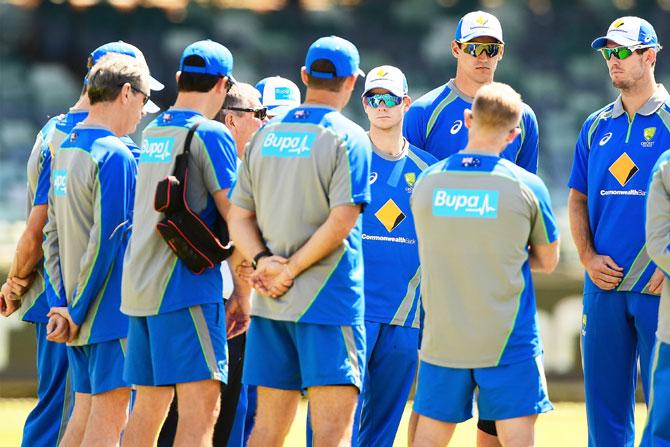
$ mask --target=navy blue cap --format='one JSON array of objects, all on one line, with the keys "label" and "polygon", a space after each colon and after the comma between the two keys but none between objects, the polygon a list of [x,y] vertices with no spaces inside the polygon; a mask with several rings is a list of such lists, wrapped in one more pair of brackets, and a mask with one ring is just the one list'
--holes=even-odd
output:
[{"label": "navy blue cap", "polygon": [[[206,74],[217,76],[227,76],[234,84],[233,71],[233,57],[230,51],[224,46],[211,40],[202,40],[189,45],[183,52],[180,63],[180,71],[184,72]],[[204,60],[206,66],[199,66],[185,65],[184,60],[191,56],[198,56]]]},{"label": "navy blue cap", "polygon": [[[328,79],[336,77],[347,77],[357,74],[364,77],[365,73],[359,68],[360,58],[357,48],[349,41],[336,36],[330,36],[328,37],[323,37],[314,42],[309,48],[306,56],[305,65],[308,74],[314,77]],[[335,67],[335,73],[319,72],[311,69],[311,67],[314,62],[322,59],[330,61]]]}]

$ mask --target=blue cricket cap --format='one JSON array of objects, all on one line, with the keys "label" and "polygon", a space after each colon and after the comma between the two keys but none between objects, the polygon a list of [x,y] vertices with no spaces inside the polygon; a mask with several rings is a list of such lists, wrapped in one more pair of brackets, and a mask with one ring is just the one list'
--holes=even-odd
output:
[{"label": "blue cricket cap", "polygon": [[647,21],[641,18],[633,16],[627,16],[616,19],[610,26],[606,35],[598,38],[592,42],[591,47],[595,49],[604,48],[609,40],[621,46],[646,48],[653,47],[660,49],[660,45],[658,41],[657,35],[652,25]]},{"label": "blue cricket cap", "polygon": [[[126,55],[141,60],[148,67],[146,60],[143,54],[138,48],[131,44],[121,41],[116,41],[105,44],[97,48],[92,52],[90,53],[88,67],[89,71],[104,56],[111,53]],[[150,76],[150,90],[157,91],[163,90],[164,85],[154,78]]]},{"label": "blue cricket cap", "polygon": [[[330,79],[336,77],[346,77],[358,74],[365,77],[365,73],[359,68],[360,59],[358,51],[354,44],[342,38],[335,36],[330,36],[318,39],[310,46],[307,52],[305,63],[306,70],[309,75],[317,78]],[[319,72],[311,69],[311,67],[314,62],[322,59],[330,61],[335,67],[335,73]]]},{"label": "blue cricket cap", "polygon": [[[205,74],[217,76],[225,76],[229,78],[232,83],[236,82],[232,75],[233,69],[233,57],[230,51],[224,46],[209,39],[196,42],[188,46],[183,52],[180,63],[180,71],[184,72]],[[184,65],[184,60],[191,56],[198,56],[204,61],[205,66]]]}]

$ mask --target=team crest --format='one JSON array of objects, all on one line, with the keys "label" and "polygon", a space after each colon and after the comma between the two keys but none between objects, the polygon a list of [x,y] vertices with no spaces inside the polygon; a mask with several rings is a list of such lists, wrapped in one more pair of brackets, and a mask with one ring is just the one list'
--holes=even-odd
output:
[{"label": "team crest", "polygon": [[645,128],[643,132],[643,135],[646,141],[648,142],[652,140],[655,134],[656,130],[656,128],[655,127],[651,127],[649,128]]},{"label": "team crest", "polygon": [[414,185],[416,180],[416,175],[414,172],[410,172],[405,174],[405,180],[408,187],[413,188]]}]

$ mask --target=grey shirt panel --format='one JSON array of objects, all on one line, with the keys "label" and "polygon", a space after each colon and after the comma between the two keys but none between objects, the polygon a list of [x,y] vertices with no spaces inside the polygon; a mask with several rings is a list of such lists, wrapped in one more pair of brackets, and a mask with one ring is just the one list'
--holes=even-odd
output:
[{"label": "grey shirt panel", "polygon": [[[256,133],[247,148],[238,175],[238,180],[231,197],[232,203],[256,213],[256,219],[267,247],[277,255],[288,257],[301,248],[327,219],[333,206],[353,204],[352,195],[351,175],[346,143],[332,130],[314,123],[271,122]],[[277,300],[253,292],[252,314],[261,317],[289,321],[298,321],[309,308],[327,279],[345,252],[346,239],[343,245],[298,276],[289,291]],[[279,132],[314,135],[310,157],[295,157],[287,164],[284,157],[262,156],[263,142],[273,134]],[[368,139],[361,128],[361,138]]]},{"label": "grey shirt panel", "polygon": [[[422,301],[425,311],[425,323],[420,359],[436,365],[458,368],[475,368],[496,366],[515,323],[520,295],[526,286],[521,268],[528,259],[527,245],[537,237],[537,201],[531,198],[532,194],[517,179],[489,173],[474,174],[449,171],[426,176],[415,187],[412,199],[412,209],[417,230],[422,271]],[[460,218],[440,219],[433,216],[433,190],[439,189],[488,190],[498,191],[497,219],[472,219]],[[431,235],[429,242],[421,235]]]},{"label": "grey shirt panel", "polygon": [[670,252],[668,248],[670,244],[670,161],[666,160],[660,163],[659,167],[652,176],[648,193],[646,213],[646,236],[647,250],[654,263],[666,273],[660,300],[658,325],[656,334],[657,339],[665,343],[670,343],[670,281],[667,276],[670,272]]}]

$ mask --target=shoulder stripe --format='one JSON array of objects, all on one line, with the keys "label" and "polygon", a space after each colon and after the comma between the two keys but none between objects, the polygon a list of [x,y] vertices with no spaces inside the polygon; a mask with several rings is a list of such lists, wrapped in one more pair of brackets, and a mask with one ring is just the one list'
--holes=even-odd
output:
[{"label": "shoulder stripe", "polygon": [[443,109],[457,98],[459,96],[452,90],[447,96],[447,97],[442,100],[434,110],[431,115],[427,124],[426,131],[426,139],[427,139],[439,116]]},{"label": "shoulder stripe", "polygon": [[413,152],[410,147],[407,153],[408,158],[416,164],[418,168],[422,170],[422,171],[426,169],[429,165],[418,157],[418,155]]},{"label": "shoulder stripe", "polygon": [[670,131],[670,112],[669,112],[662,107],[657,111],[657,113],[667,129]]},{"label": "shoulder stripe", "polygon": [[589,149],[590,149],[592,141],[593,135],[600,121],[607,118],[611,117],[611,110],[608,110],[601,112],[591,125],[588,132],[587,138],[587,142]]}]

